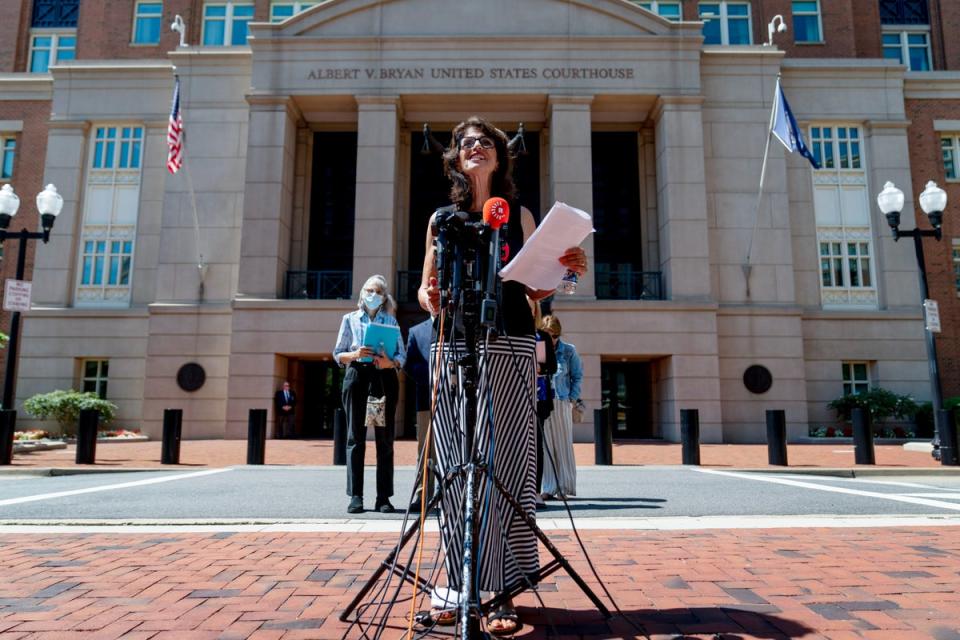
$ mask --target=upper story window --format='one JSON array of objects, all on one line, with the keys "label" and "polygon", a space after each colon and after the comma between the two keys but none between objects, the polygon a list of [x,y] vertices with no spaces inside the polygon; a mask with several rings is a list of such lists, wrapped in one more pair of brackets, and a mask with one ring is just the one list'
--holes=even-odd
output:
[{"label": "upper story window", "polygon": [[270,18],[271,22],[279,22],[308,9],[318,3],[316,2],[290,2],[276,1],[271,3]]},{"label": "upper story window", "polygon": [[652,1],[643,1],[637,2],[638,5],[660,16],[673,21],[680,21],[682,17],[681,4],[679,1],[665,0],[654,0]]},{"label": "upper story window", "polygon": [[879,0],[879,7],[881,24],[909,25],[929,25],[929,14],[927,0]]},{"label": "upper story window", "polygon": [[223,3],[208,3],[204,4],[202,44],[206,46],[232,46],[245,45],[248,33],[248,25],[254,18],[255,4],[247,2],[227,2]]},{"label": "upper story window", "polygon": [[79,6],[79,0],[33,0],[33,9],[31,25],[34,28],[76,28]]},{"label": "upper story window", "polygon": [[960,136],[956,135],[951,136],[945,136],[941,138],[942,155],[945,172],[945,176],[947,180],[956,180],[960,179],[960,167],[957,166],[960,161]]},{"label": "upper story window", "polygon": [[13,137],[6,137],[0,134],[0,180],[12,179],[14,167],[16,150],[16,139]]},{"label": "upper story window", "polygon": [[730,0],[722,0],[718,2],[700,2],[699,7],[699,18],[704,21],[703,33],[706,44],[739,45],[752,43],[750,3]]},{"label": "upper story window", "polygon": [[76,29],[68,31],[58,31],[36,30],[32,31],[30,52],[29,71],[35,73],[46,73],[49,67],[62,61],[76,59]]},{"label": "upper story window", "polygon": [[822,26],[819,0],[794,0],[792,4],[794,41],[798,43],[815,43],[822,42]]},{"label": "upper story window", "polygon": [[811,150],[822,168],[813,174],[815,212],[820,273],[821,303],[826,307],[876,307],[878,302],[872,245],[872,230],[862,140],[862,130],[858,125],[813,125],[810,129]]},{"label": "upper story window", "polygon": [[931,71],[930,35],[928,30],[890,30],[886,27],[882,35],[883,53],[884,58],[896,60],[905,65],[912,71]]},{"label": "upper story window", "polygon": [[132,43],[137,44],[159,44],[162,22],[162,2],[141,1],[136,2],[135,11]]},{"label": "upper story window", "polygon": [[125,305],[129,302],[132,280],[136,227],[138,215],[142,158],[143,127],[135,125],[103,125],[92,128],[89,167],[84,198],[84,211],[79,250],[76,302],[78,306]]}]

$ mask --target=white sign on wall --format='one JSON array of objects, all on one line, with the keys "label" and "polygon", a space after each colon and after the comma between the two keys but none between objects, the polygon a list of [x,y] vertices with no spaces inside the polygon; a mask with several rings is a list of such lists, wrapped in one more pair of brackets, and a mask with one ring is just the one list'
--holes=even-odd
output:
[{"label": "white sign on wall", "polygon": [[32,283],[28,281],[24,281],[12,279],[6,279],[3,309],[9,311],[28,311],[30,308]]},{"label": "white sign on wall", "polygon": [[936,301],[931,299],[925,299],[923,304],[925,315],[925,328],[929,331],[937,333],[941,332],[941,326],[939,314],[938,305]]}]

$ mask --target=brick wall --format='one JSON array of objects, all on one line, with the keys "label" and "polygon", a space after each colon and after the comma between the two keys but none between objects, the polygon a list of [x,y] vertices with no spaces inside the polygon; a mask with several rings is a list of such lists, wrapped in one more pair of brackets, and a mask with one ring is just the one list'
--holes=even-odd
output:
[{"label": "brick wall", "polygon": [[[21,199],[20,209],[11,223],[10,229],[15,231],[25,228],[36,231],[39,227],[35,201],[36,196],[43,188],[43,176],[45,160],[47,133],[47,124],[50,114],[50,101],[0,101],[0,120],[23,120],[23,130],[16,134],[17,146],[13,175],[9,181]],[[18,241],[9,240],[4,243],[3,259],[0,263],[0,300],[2,300],[2,284],[7,278],[15,278],[18,249]],[[26,257],[26,277],[29,281],[33,268],[37,241],[30,241]],[[10,314],[0,310],[0,330],[9,334]],[[0,369],[0,383],[4,373]]]},{"label": "brick wall", "polygon": [[932,28],[931,41],[935,70],[960,70],[960,43],[955,36],[960,30],[960,3],[955,0],[930,0],[930,19]]},{"label": "brick wall", "polygon": [[[912,123],[909,129],[913,192],[919,196],[928,180],[933,180],[948,193],[948,205],[943,224],[943,240],[937,242],[931,239],[924,241],[924,253],[927,269],[930,296],[939,303],[942,329],[936,340],[944,398],[960,395],[960,302],[954,284],[951,250],[952,240],[960,237],[960,182],[946,183],[940,148],[940,133],[933,130],[935,119],[957,119],[960,112],[960,100],[906,100],[907,117]],[[915,203],[919,226],[929,229],[929,222]],[[903,226],[909,229],[912,221],[905,215]],[[903,251],[913,251],[908,247],[902,247]]]}]

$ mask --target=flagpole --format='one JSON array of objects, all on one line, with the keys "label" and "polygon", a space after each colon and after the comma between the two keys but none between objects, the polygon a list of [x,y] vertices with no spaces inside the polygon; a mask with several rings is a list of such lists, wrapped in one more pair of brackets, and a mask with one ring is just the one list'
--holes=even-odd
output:
[{"label": "flagpole", "polygon": [[759,187],[756,202],[754,224],[748,246],[748,250],[745,262],[742,266],[744,272],[746,288],[746,298],[750,299],[750,279],[752,267],[751,260],[753,243],[759,224],[761,205],[765,182],[772,133],[775,122],[777,105],[780,95],[780,75],[778,72],[774,100],[771,109],[762,163]]}]

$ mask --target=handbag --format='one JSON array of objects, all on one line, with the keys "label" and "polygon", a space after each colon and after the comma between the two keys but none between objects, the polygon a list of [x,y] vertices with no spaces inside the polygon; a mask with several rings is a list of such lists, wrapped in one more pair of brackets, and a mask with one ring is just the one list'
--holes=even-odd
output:
[{"label": "handbag", "polygon": [[572,421],[575,423],[581,423],[586,412],[586,407],[582,400],[578,400],[571,408],[572,412]]},{"label": "handbag", "polygon": [[368,396],[366,405],[365,424],[366,427],[386,427],[385,412],[385,396],[382,397]]}]

